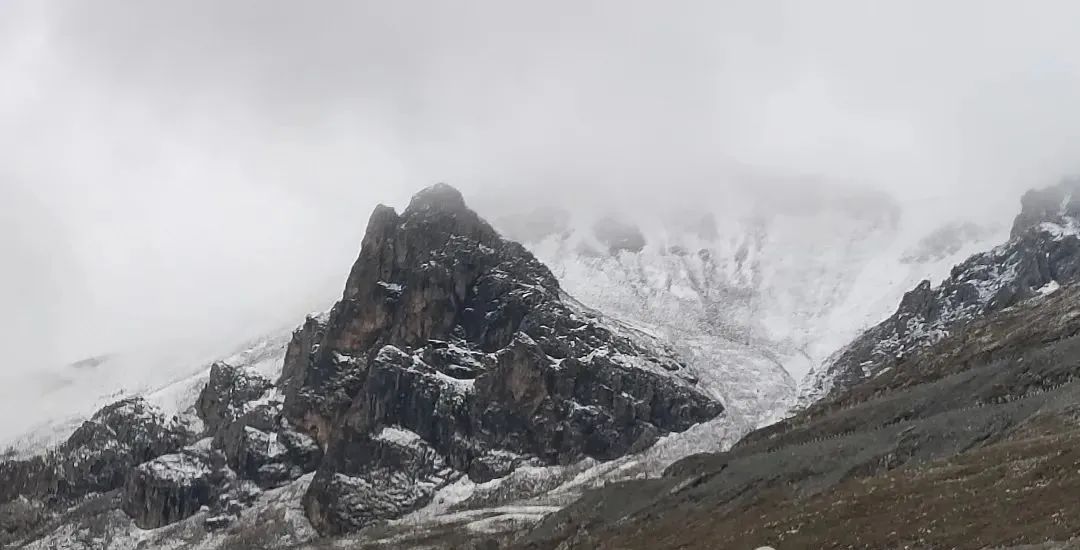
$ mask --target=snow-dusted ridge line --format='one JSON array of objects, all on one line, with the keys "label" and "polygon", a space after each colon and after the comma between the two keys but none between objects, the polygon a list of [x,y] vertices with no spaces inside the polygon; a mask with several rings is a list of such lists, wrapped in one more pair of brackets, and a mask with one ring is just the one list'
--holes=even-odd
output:
[{"label": "snow-dusted ridge line", "polygon": [[797,408],[804,408],[838,390],[878,375],[891,364],[940,341],[958,327],[984,314],[1013,306],[1021,302],[1046,296],[1058,290],[1063,283],[1075,282],[1080,276],[1080,202],[1073,204],[1074,190],[1080,186],[1080,179],[1066,180],[1058,185],[1028,192],[1023,198],[1021,213],[1017,216],[1009,238],[1002,243],[971,255],[956,264],[937,285],[926,279],[906,294],[891,317],[868,329],[835,353],[819,368],[809,374],[805,380]]},{"label": "snow-dusted ridge line", "polygon": [[671,212],[658,208],[612,215],[619,219],[619,230],[635,234],[633,248],[605,243],[594,229],[602,216],[564,204],[518,205],[523,211],[507,212],[501,202],[495,226],[523,243],[553,271],[565,291],[628,326],[668,342],[682,355],[701,388],[722,401],[727,409],[757,427],[782,419],[795,403],[803,373],[819,367],[857,335],[890,315],[905,292],[922,279],[941,280],[958,261],[986,248],[1008,229],[1004,225],[957,221],[955,209],[939,204],[921,204],[905,209],[885,199],[860,197],[852,202],[843,194],[801,210],[770,210],[770,203],[745,212],[726,204],[703,202]]}]

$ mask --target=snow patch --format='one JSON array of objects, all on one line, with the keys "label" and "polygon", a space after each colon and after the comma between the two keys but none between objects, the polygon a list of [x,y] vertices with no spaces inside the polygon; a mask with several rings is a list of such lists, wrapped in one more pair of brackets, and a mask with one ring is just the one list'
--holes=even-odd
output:
[{"label": "snow patch", "polygon": [[137,467],[154,479],[170,481],[179,484],[189,484],[194,480],[211,474],[210,470],[203,461],[186,453],[175,453],[177,454],[164,455]]},{"label": "snow patch", "polygon": [[424,443],[421,437],[415,433],[409,430],[394,426],[387,426],[382,428],[380,432],[374,436],[375,440],[383,441],[406,447],[415,446]]}]

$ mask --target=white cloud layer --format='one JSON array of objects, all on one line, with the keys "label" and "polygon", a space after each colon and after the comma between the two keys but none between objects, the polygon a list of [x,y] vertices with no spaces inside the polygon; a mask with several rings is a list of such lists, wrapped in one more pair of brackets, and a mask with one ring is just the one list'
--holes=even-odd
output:
[{"label": "white cloud layer", "polygon": [[811,177],[882,188],[906,200],[956,196],[1014,202],[1021,189],[1050,182],[1080,165],[1080,34],[1075,30],[1080,4],[1069,2],[958,1],[532,2],[149,0],[66,2],[10,0],[0,3],[0,244],[4,259],[0,282],[4,315],[0,339],[6,351],[0,376],[142,343],[216,337],[224,341],[279,324],[334,297],[358,248],[368,211],[377,201],[400,205],[418,187],[445,180],[470,193],[551,185],[565,192],[635,191],[644,197],[670,187],[735,189],[753,177]]}]

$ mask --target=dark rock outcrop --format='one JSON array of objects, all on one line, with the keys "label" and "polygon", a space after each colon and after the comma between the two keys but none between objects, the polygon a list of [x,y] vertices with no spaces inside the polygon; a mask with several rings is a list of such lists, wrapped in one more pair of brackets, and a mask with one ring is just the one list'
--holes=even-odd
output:
[{"label": "dark rock outcrop", "polygon": [[215,438],[214,446],[223,450],[229,466],[243,479],[251,480],[263,488],[274,487],[298,478],[304,474],[315,470],[322,455],[322,451],[311,437],[292,428],[284,419],[279,403],[259,406],[232,423]]},{"label": "dark rock outcrop", "polygon": [[309,493],[306,504],[311,515],[320,519],[326,531],[337,532],[359,529],[381,519],[398,517],[427,503],[437,490],[462,475],[449,467],[438,452],[413,432],[394,426],[385,426],[372,436],[360,435],[344,440],[335,448],[336,470],[331,480],[322,482],[318,489]]},{"label": "dark rock outcrop", "polygon": [[0,544],[23,538],[40,525],[46,518],[46,511],[44,503],[38,500],[32,500],[20,495],[13,500],[0,504]]},{"label": "dark rock outcrop", "polygon": [[[282,397],[269,381],[245,369],[218,363],[211,368],[209,381],[202,391],[197,404],[197,411],[207,428],[207,434],[213,437],[213,448],[222,452],[227,464],[241,480],[249,480],[264,488],[274,487],[295,479],[315,469],[323,453],[311,437],[294,429],[284,418]],[[297,339],[304,341],[303,328],[297,331]],[[279,384],[288,386],[284,380]]]},{"label": "dark rock outcrop", "polygon": [[192,435],[183,424],[174,419],[166,419],[158,409],[140,398],[131,398],[106,406],[81,425],[66,441],[46,454],[28,459],[0,462],[0,502],[9,501],[19,496],[44,499],[57,504],[74,500],[91,493],[107,492],[122,487],[128,474],[137,465],[161,455],[177,451],[192,440]]},{"label": "dark rock outcrop", "polygon": [[[402,514],[425,503],[437,486],[470,471],[478,480],[506,474],[514,463],[494,459],[495,450],[535,458],[545,463],[567,463],[586,457],[609,459],[647,447],[664,433],[682,430],[722,413],[722,406],[695,389],[692,379],[669,351],[642,343],[564,296],[551,272],[517,243],[506,241],[466,206],[460,194],[449,186],[437,185],[419,193],[402,214],[380,205],[371,216],[359,257],[347,281],[344,294],[324,324],[311,320],[294,335],[282,376],[286,417],[328,449],[304,501],[313,524],[323,532],[343,532]],[[372,441],[391,426],[415,435],[424,449],[425,467]],[[389,493],[390,478],[413,480]]]},{"label": "dark rock outcrop", "polygon": [[[317,351],[324,337],[326,326],[325,319],[320,319],[314,316],[308,316],[303,325],[295,330],[288,345],[281,375],[276,384],[283,390],[285,405],[298,406],[306,401],[300,399],[298,394],[303,388],[307,374],[306,370],[313,355]],[[289,415],[295,418],[303,415],[303,410],[299,408]]]},{"label": "dark rock outcrop", "polygon": [[196,403],[196,409],[205,426],[207,435],[216,435],[218,431],[244,414],[247,404],[262,397],[271,387],[270,381],[240,369],[218,361],[211,366],[208,382],[201,392]]},{"label": "dark rock outcrop", "polygon": [[215,472],[206,453],[188,451],[161,456],[138,466],[129,475],[124,491],[122,508],[143,529],[154,529],[189,517],[213,500],[224,476],[220,471]]},{"label": "dark rock outcrop", "polygon": [[[315,471],[302,503],[312,524],[324,534],[344,533],[402,516],[428,503],[439,489],[466,476],[478,484],[510,474],[521,465],[569,464],[588,458],[607,460],[645,449],[666,433],[681,431],[723,413],[723,405],[696,388],[696,380],[672,350],[658,340],[593,312],[564,294],[552,273],[519,244],[504,239],[467,206],[456,189],[439,184],[417,194],[402,214],[384,206],[376,207],[341,299],[325,316],[311,317],[292,335],[279,380],[272,383],[247,368],[215,363],[193,409],[204,425],[198,439],[179,419],[167,420],[143,400],[125,400],[103,409],[49,455],[0,464],[0,504],[7,503],[11,517],[36,517],[38,504],[58,522],[64,504],[92,493],[104,493],[98,504],[148,530],[162,527],[203,512],[201,529],[225,529],[266,489],[277,488]],[[634,248],[642,243],[620,241],[611,246]]]},{"label": "dark rock outcrop", "polygon": [[106,491],[120,486],[132,467],[155,457],[177,450],[190,441],[191,433],[176,420],[167,420],[158,409],[140,398],[133,398],[109,405],[99,411],[71,435],[60,451],[68,460],[61,462],[64,466],[63,475],[69,490],[75,495]]},{"label": "dark rock outcrop", "polygon": [[116,496],[138,466],[157,457],[177,451],[192,441],[193,435],[184,423],[175,418],[167,419],[159,409],[140,398],[130,398],[109,405],[101,409],[85,422],[64,442],[44,454],[25,459],[0,461],[0,547],[24,541],[46,525],[70,514],[81,514],[96,501],[119,504]]}]

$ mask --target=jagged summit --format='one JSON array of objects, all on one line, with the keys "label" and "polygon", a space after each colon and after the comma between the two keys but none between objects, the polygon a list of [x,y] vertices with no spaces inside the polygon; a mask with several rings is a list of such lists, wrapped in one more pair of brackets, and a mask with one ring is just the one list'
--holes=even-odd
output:
[{"label": "jagged summit", "polygon": [[466,205],[464,198],[460,191],[448,184],[440,182],[419,191],[412,198],[405,212],[416,212],[428,210],[434,210],[446,212],[471,212]]},{"label": "jagged summit", "polygon": [[1055,185],[1040,189],[1029,190],[1021,198],[1021,211],[1014,220],[1010,237],[1015,238],[1024,232],[1043,223],[1048,223],[1064,226],[1075,226],[1080,219],[1080,176],[1075,176],[1064,179]]},{"label": "jagged summit", "polygon": [[[467,206],[458,191],[442,183],[419,192],[401,215],[385,207],[375,209],[344,295],[324,324],[311,323],[296,334],[284,367],[285,415],[327,450],[305,502],[312,522],[326,532],[348,531],[412,510],[430,499],[433,491],[465,473],[478,481],[503,476],[524,462],[570,463],[585,457],[609,459],[650,446],[662,433],[682,430],[719,414],[723,407],[694,388],[695,382],[673,353],[608,326],[565,298],[553,274],[520,244],[506,240]],[[392,472],[407,473],[423,483],[401,485]],[[402,432],[412,443],[401,449]],[[392,502],[381,492],[393,490]]]},{"label": "jagged summit", "polygon": [[[413,197],[405,211],[399,215],[394,209],[381,205],[376,208],[369,221],[360,254],[346,284],[345,299],[355,299],[362,288],[368,291],[397,287],[385,285],[406,285],[408,278],[455,276],[462,284],[488,265],[472,265],[453,254],[471,247],[493,253],[476,255],[471,259],[484,262],[521,261],[517,274],[530,278],[532,282],[552,292],[558,292],[559,286],[553,275],[527,251],[516,243],[502,239],[490,225],[466,205],[460,192],[449,185],[440,183],[422,190]],[[454,298],[459,301],[464,299],[465,288],[455,288]],[[441,267],[449,267],[462,273],[435,273]],[[454,265],[438,266],[439,262],[448,262]]]}]

